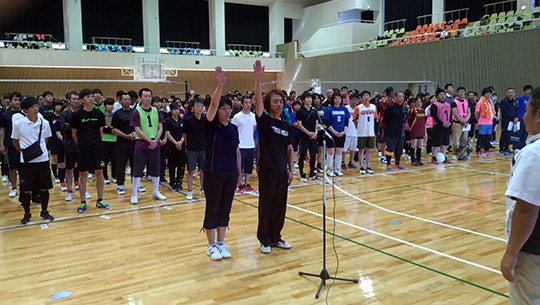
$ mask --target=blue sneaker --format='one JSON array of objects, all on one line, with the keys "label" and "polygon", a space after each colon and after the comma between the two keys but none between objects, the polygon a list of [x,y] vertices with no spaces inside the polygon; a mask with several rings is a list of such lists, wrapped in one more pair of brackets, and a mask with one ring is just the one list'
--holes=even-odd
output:
[{"label": "blue sneaker", "polygon": [[145,192],[146,190],[144,187],[140,186],[139,186],[137,190],[139,192]]},{"label": "blue sneaker", "polygon": [[119,185],[117,188],[117,194],[119,195],[123,195],[125,194],[125,190],[123,185]]},{"label": "blue sneaker", "polygon": [[98,200],[96,204],[96,207],[102,209],[108,210],[110,208],[109,205],[106,204],[105,200],[101,199],[102,200]]},{"label": "blue sneaker", "polygon": [[391,165],[387,165],[387,170],[392,171],[394,171],[394,167]]},{"label": "blue sneaker", "polygon": [[398,167],[396,168],[403,170],[407,169],[408,168],[400,164],[399,164],[395,166]]},{"label": "blue sneaker", "polygon": [[84,213],[87,209],[87,205],[85,201],[82,201],[80,204],[79,208],[77,210],[78,213]]}]

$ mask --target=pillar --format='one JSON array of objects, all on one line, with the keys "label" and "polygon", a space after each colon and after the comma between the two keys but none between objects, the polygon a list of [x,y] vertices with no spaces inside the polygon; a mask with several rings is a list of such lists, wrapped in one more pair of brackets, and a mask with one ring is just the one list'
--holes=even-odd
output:
[{"label": "pillar", "polygon": [[271,56],[275,56],[276,49],[276,45],[283,44],[284,42],[284,0],[276,0],[269,6],[269,49]]},{"label": "pillar", "polygon": [[225,56],[226,41],[225,38],[225,0],[209,0],[209,8],[210,48],[216,52],[215,55],[218,56]]},{"label": "pillar", "polygon": [[83,40],[82,21],[82,17],[81,0],[63,0],[63,12],[64,34],[64,40],[66,44],[66,48],[70,50],[79,51],[83,51]]},{"label": "pillar", "polygon": [[143,37],[144,43],[145,53],[156,54],[160,54],[160,36],[159,13],[159,1],[153,0],[142,0],[143,18]]},{"label": "pillar", "polygon": [[444,0],[432,0],[432,22],[433,24],[440,23],[444,21]]}]

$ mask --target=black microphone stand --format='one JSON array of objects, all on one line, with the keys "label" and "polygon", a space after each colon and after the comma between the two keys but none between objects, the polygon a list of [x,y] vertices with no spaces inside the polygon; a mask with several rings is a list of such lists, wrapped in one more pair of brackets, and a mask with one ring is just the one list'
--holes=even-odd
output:
[{"label": "black microphone stand", "polygon": [[[316,274],[306,273],[300,271],[299,274],[301,276],[307,276],[318,277],[322,280],[315,296],[316,299],[318,299],[323,285],[326,285],[326,280],[338,280],[351,282],[358,283],[358,279],[349,279],[333,277],[330,276],[326,268],[326,185],[327,173],[326,169],[327,163],[325,152],[326,152],[326,134],[323,138],[323,167],[324,171],[323,178],[323,231],[322,229],[323,237],[323,245],[322,243],[323,251],[323,267],[320,274]],[[329,139],[333,141],[333,137]]]}]

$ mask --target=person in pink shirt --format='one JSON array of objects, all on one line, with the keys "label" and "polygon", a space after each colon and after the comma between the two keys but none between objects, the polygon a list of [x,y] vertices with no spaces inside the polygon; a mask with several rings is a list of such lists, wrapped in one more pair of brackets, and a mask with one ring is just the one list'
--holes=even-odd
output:
[{"label": "person in pink shirt", "polygon": [[[493,156],[493,154],[489,153],[491,135],[492,133],[492,129],[493,119],[497,119],[495,112],[494,106],[491,100],[491,97],[494,91],[489,87],[482,89],[482,95],[479,101],[476,105],[475,112],[475,116],[477,120],[478,124],[478,132],[477,147],[476,149],[477,153],[477,157]],[[484,154],[482,154],[481,149],[484,148]]]}]

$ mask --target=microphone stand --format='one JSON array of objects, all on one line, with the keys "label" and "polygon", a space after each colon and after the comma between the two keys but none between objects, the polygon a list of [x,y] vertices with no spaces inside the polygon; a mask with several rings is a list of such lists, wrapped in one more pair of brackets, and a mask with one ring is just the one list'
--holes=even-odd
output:
[{"label": "microphone stand", "polygon": [[[327,164],[326,155],[326,135],[324,135],[323,140],[323,167],[324,171],[323,178],[323,231],[322,229],[323,237],[323,245],[322,243],[323,251],[323,268],[319,274],[314,274],[302,272],[300,270],[299,275],[302,276],[306,276],[317,277],[321,279],[321,282],[315,295],[315,298],[318,299],[322,288],[326,283],[327,280],[338,280],[351,282],[358,283],[358,279],[349,279],[333,277],[330,276],[326,268],[326,186],[327,172],[326,168]],[[333,137],[329,139],[333,141]]]}]

